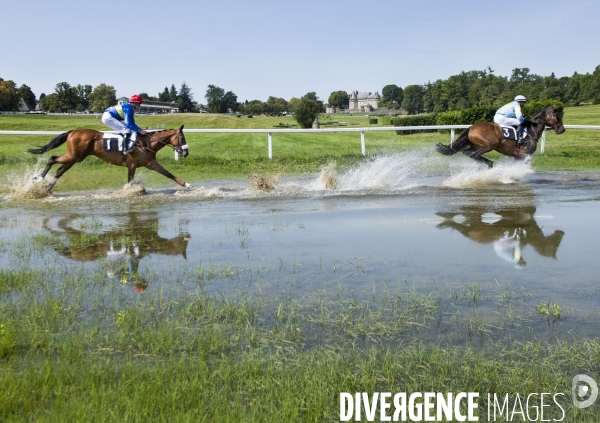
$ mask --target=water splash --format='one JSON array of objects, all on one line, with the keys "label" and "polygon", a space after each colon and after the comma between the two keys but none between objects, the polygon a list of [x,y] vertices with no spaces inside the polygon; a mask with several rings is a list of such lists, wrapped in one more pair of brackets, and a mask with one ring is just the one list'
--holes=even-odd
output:
[{"label": "water splash", "polygon": [[111,194],[112,196],[123,197],[135,197],[142,196],[147,194],[146,190],[142,183],[138,181],[133,181],[124,185],[122,189],[115,192]]},{"label": "water splash", "polygon": [[10,190],[11,194],[10,196],[14,199],[39,199],[48,197],[52,195],[52,189],[56,181],[52,176],[48,175],[45,179],[41,180],[36,178],[41,172],[44,165],[41,160],[39,160],[33,168],[27,167],[24,173],[20,175],[14,174],[9,175],[8,180],[11,185]]},{"label": "water splash", "polygon": [[266,176],[260,177],[255,174],[250,174],[249,179],[250,185],[252,190],[266,191],[268,192],[274,190],[278,184],[278,176]]},{"label": "water splash", "polygon": [[523,162],[512,162],[510,163],[500,163],[490,169],[488,168],[483,169],[480,165],[473,164],[471,168],[465,169],[443,181],[443,185],[452,188],[463,188],[497,184],[510,184],[518,182],[534,172],[530,165]]},{"label": "water splash", "polygon": [[[148,196],[158,201],[172,201],[175,196],[183,201],[192,200],[245,199],[276,197],[303,197],[337,195],[393,195],[442,187],[463,188],[489,185],[517,183],[534,172],[529,165],[519,162],[501,162],[490,170],[466,157],[457,157],[449,158],[438,154],[432,149],[422,149],[413,151],[400,153],[382,154],[347,170],[338,169],[335,161],[322,168],[318,175],[299,177],[263,176],[252,174],[244,181],[213,181],[194,189],[179,189],[151,190]],[[142,182],[136,181],[115,192],[60,196],[49,196],[48,201],[82,200],[99,199],[104,200],[141,197],[148,193]],[[23,176],[19,186],[26,186],[25,182],[32,184],[32,174],[39,173],[36,169]],[[42,192],[38,198],[51,194]]]}]

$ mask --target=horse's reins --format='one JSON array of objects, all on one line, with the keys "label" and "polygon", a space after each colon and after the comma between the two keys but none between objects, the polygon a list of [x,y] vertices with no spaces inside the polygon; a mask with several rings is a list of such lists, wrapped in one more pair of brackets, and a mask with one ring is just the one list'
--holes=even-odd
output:
[{"label": "horse's reins", "polygon": [[[557,121],[555,112],[552,112],[551,117],[552,118],[555,120],[555,124],[553,126],[549,126],[549,128],[555,131],[557,131],[556,127],[558,126],[558,122]],[[519,143],[517,143],[515,149],[514,156],[516,159],[519,154],[521,148],[521,144]],[[548,125],[544,124],[544,127]]]},{"label": "horse's reins", "polygon": [[[176,133],[177,139],[177,144],[178,145],[174,146],[170,143],[165,142],[160,139],[160,138],[155,140],[165,146],[168,146],[174,149],[175,154],[175,160],[178,160],[178,150],[182,150],[189,149],[189,145],[182,145],[181,141],[181,137],[179,131]],[[154,151],[148,147],[145,148],[150,152],[157,153],[157,151]]]}]

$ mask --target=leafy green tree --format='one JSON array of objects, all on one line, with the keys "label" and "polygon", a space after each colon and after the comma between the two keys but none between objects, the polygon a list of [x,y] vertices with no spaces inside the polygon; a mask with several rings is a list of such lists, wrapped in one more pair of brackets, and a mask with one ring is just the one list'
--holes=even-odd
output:
[{"label": "leafy green tree", "polygon": [[53,112],[60,111],[60,105],[57,93],[52,93],[48,95],[40,98],[40,108],[45,111],[49,112]]},{"label": "leafy green tree", "polygon": [[293,112],[295,106],[299,100],[298,98],[294,97],[292,97],[288,102],[288,111]]},{"label": "leafy green tree", "polygon": [[223,98],[225,94],[225,90],[224,89],[211,84],[209,84],[205,96],[207,102],[206,106],[209,111],[213,113],[219,113],[223,107],[222,104]]},{"label": "leafy green tree", "polygon": [[35,109],[36,103],[36,97],[29,86],[22,84],[18,89],[18,97],[23,99],[27,104],[30,108]]},{"label": "leafy green tree", "polygon": [[13,111],[17,110],[20,102],[20,99],[16,85],[13,80],[4,80],[0,77],[0,110],[9,111]]},{"label": "leafy green tree", "polygon": [[158,96],[158,101],[163,102],[169,102],[171,101],[168,87],[165,87],[163,91]]},{"label": "leafy green tree", "polygon": [[349,105],[349,94],[345,91],[335,91],[330,94],[328,101],[329,106],[336,107],[340,109],[348,109]]},{"label": "leafy green tree", "polygon": [[399,108],[402,102],[404,95],[403,89],[393,84],[385,85],[382,90],[382,94],[378,103],[379,107],[386,107],[390,109],[395,109]]},{"label": "leafy green tree", "polygon": [[235,112],[238,110],[238,106],[237,97],[232,91],[227,91],[224,95],[221,100],[221,107],[220,111],[221,113],[225,113],[229,110],[233,111],[231,112]]},{"label": "leafy green tree", "polygon": [[89,109],[89,95],[93,90],[92,85],[83,85],[79,84],[73,88],[75,90],[77,99],[76,100],[76,105],[75,109],[78,111],[84,111]]},{"label": "leafy green tree", "polygon": [[424,91],[423,87],[419,85],[410,85],[404,88],[404,98],[402,102],[402,107],[410,114],[417,114],[423,111],[424,103],[423,99]]},{"label": "leafy green tree", "polygon": [[76,89],[66,82],[62,82],[55,85],[55,94],[57,94],[58,103],[58,107],[62,112],[66,112],[71,110],[75,110],[78,103],[78,98]]},{"label": "leafy green tree", "polygon": [[176,102],[176,101],[178,97],[178,93],[173,83],[169,91],[170,102]]},{"label": "leafy green tree", "polygon": [[189,86],[183,81],[181,88],[179,92],[179,96],[177,102],[180,112],[192,112],[197,110],[193,102],[193,95]]},{"label": "leafy green tree", "polygon": [[107,108],[117,103],[115,87],[102,83],[95,87],[92,92],[89,96],[90,110],[97,113],[101,113]]},{"label": "leafy green tree", "polygon": [[259,100],[253,100],[249,102],[248,101],[245,105],[245,111],[244,109],[245,114],[250,115],[259,115],[267,112],[267,107],[265,103]]},{"label": "leafy green tree", "polygon": [[272,114],[281,114],[288,111],[288,106],[289,107],[288,103],[285,99],[273,96],[269,96],[266,103],[266,112]]},{"label": "leafy green tree", "polygon": [[322,107],[322,102],[320,104],[315,92],[309,92],[294,104],[293,112],[296,120],[301,128],[310,128],[315,119],[321,111]]}]

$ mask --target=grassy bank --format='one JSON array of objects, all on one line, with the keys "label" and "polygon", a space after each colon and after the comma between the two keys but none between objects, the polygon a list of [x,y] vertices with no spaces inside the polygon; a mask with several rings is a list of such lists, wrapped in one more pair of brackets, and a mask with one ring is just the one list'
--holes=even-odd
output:
[{"label": "grassy bank", "polygon": [[[192,182],[226,178],[245,178],[249,173],[270,174],[299,174],[305,172],[315,172],[333,161],[342,169],[350,167],[379,154],[399,153],[419,149],[432,149],[437,142],[449,143],[448,135],[435,133],[399,136],[391,132],[366,133],[367,159],[360,152],[360,135],[355,133],[283,134],[275,133],[273,137],[273,160],[267,158],[267,134],[187,134],[186,138],[190,147],[190,156],[184,160],[174,161],[171,149],[165,149],[159,153],[159,161],[173,173],[185,180]],[[600,169],[600,131],[571,130],[561,135],[548,134],[546,154],[537,154],[532,162],[535,169],[571,170]],[[205,114],[179,114],[163,116],[143,116],[138,119],[139,125],[150,128],[162,127],[211,128],[269,128],[295,123],[291,117],[241,117]],[[120,187],[126,181],[126,171],[121,168],[116,169],[92,157],[73,167],[56,187],[56,191]],[[0,115],[0,130],[69,130],[79,128],[105,129],[100,120],[93,116],[11,115]],[[0,175],[6,180],[9,174],[22,173],[26,166],[33,167],[40,158],[25,152],[34,145],[46,144],[52,137],[44,136],[1,135],[0,140]],[[565,108],[564,124],[600,125],[600,106]],[[320,120],[342,122],[350,126],[370,126],[364,116],[333,115],[330,119],[324,115]],[[141,170],[141,178],[151,185],[169,185],[173,183],[147,170]],[[64,154],[64,147],[60,147],[51,154]],[[488,157],[494,160],[498,158],[498,154],[489,152]],[[42,162],[47,160],[48,155],[43,155]],[[96,184],[101,179],[102,186]]]},{"label": "grassy bank", "polygon": [[[600,418],[600,406],[582,410],[573,407],[570,396],[571,380],[578,372],[597,376],[600,353],[598,340],[561,342],[495,340],[482,347],[475,341],[462,346],[420,342],[418,332],[423,326],[434,326],[442,305],[437,293],[420,293],[414,290],[379,293],[363,300],[339,293],[331,297],[320,295],[302,299],[255,297],[227,298],[206,294],[202,288],[207,275],[198,268],[189,275],[198,279],[198,291],[166,296],[158,291],[132,296],[131,282],[108,285],[99,272],[91,277],[49,265],[43,274],[21,268],[2,272],[0,312],[0,420],[4,422],[23,421],[50,422],[80,421],[103,422],[167,421],[172,422],[220,421],[318,422],[339,421],[339,393],[371,392],[479,392],[479,420],[487,421],[487,393],[510,397],[510,409],[516,406],[516,393],[524,400],[530,393],[560,393],[557,406],[546,408],[544,418],[572,422],[595,422]],[[473,326],[459,324],[466,341]],[[493,421],[510,421],[506,413]],[[472,293],[470,286],[460,292]]]}]

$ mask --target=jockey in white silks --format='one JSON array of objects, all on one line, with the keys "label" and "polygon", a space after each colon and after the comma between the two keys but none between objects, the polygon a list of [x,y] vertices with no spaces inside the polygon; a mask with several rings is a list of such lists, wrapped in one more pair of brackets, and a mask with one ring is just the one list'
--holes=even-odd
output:
[{"label": "jockey in white silks", "polygon": [[523,133],[525,128],[522,124],[527,119],[523,116],[521,108],[527,100],[523,95],[519,95],[514,98],[514,101],[505,105],[498,109],[494,117],[494,122],[497,124],[507,126],[513,126],[518,127],[517,132],[518,133],[517,140],[519,144],[523,142]]}]

